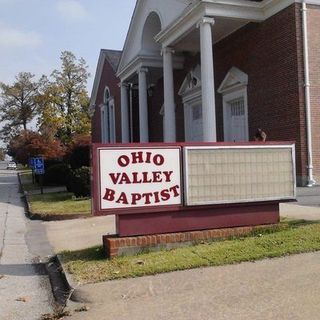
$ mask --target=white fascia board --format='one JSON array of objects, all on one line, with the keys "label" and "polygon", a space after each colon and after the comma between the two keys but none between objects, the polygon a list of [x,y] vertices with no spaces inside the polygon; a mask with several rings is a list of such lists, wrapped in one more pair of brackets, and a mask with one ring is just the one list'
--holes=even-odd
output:
[{"label": "white fascia board", "polygon": [[120,82],[125,81],[135,73],[142,67],[157,67],[162,68],[162,60],[161,56],[157,57],[153,56],[148,56],[138,55],[138,56],[134,58],[131,62],[120,71],[117,75],[121,80],[122,81]]},{"label": "white fascia board", "polygon": [[100,52],[100,53],[95,74],[95,76],[92,89],[90,100],[90,107],[93,107],[95,104],[97,97],[98,90],[102,74],[105,60],[106,59],[104,50],[102,49]]},{"label": "white fascia board", "polygon": [[[223,17],[233,19],[238,19],[256,22],[261,22],[267,19],[294,3],[301,3],[303,0],[265,0],[261,2],[256,2],[240,0],[204,0],[197,2],[187,10],[178,18],[172,23],[158,34],[156,35],[155,40],[163,45],[163,47],[173,45],[194,28],[202,16]],[[305,0],[309,4],[315,4],[320,5],[320,0]]]},{"label": "white fascia board", "polygon": [[165,47],[174,44],[186,35],[191,30],[194,28],[203,16],[226,17],[233,19],[240,19],[246,21],[254,21],[259,22],[264,20],[264,15],[261,9],[256,5],[241,1],[241,3],[233,1],[228,1],[228,4],[208,2],[203,1],[198,3],[182,16],[173,23],[156,35],[155,40],[160,43]]},{"label": "white fascia board", "polygon": [[133,23],[134,25],[134,18],[139,9],[140,3],[141,5],[141,0],[137,0],[133,14],[131,18],[131,19],[125,42],[123,48],[120,60],[118,66],[117,71],[117,75],[118,77],[118,73],[124,68],[123,66],[123,62],[124,56],[127,51],[127,49],[128,43],[134,28]]},{"label": "white fascia board", "polygon": [[[117,74],[117,78],[118,77],[124,82],[130,77],[136,73],[137,73],[140,68],[142,67],[149,68],[147,67],[163,68],[163,60],[161,56],[152,56],[138,55],[137,57],[133,59],[130,63]],[[174,68],[177,69],[182,69],[184,60],[183,57],[174,57],[173,64]]]},{"label": "white fascia board", "polygon": [[[164,41],[165,38],[169,38],[172,33],[173,36],[176,32],[180,34],[179,38],[186,32],[190,29],[187,25],[193,26],[194,24],[194,20],[198,18],[197,22],[201,17],[202,11],[202,2],[195,2],[195,4],[189,7],[174,21],[159,33],[155,36],[155,41],[161,43],[162,43],[163,47],[166,47],[168,41]],[[172,44],[171,41],[170,44]]]}]

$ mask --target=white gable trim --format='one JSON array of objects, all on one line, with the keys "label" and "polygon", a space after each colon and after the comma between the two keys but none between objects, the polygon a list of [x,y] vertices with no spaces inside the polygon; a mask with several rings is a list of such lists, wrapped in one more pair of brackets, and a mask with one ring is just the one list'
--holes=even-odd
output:
[{"label": "white gable trim", "polygon": [[179,90],[178,95],[182,96],[183,100],[189,99],[189,98],[194,96],[195,95],[197,96],[201,90],[202,85],[201,80],[201,72],[200,65],[197,65],[194,69],[189,72],[185,78]]},{"label": "white gable trim", "polygon": [[228,92],[236,90],[248,85],[248,75],[237,68],[236,67],[232,67],[229,71],[219,87],[217,91],[221,94],[224,94]]},{"label": "white gable trim", "polygon": [[124,45],[119,63],[117,72],[117,76],[119,77],[118,73],[121,69],[123,64],[124,54],[126,52],[127,52],[128,43],[132,33],[133,28],[134,18],[136,14],[141,3],[141,1],[137,0],[132,17],[131,18],[130,25],[129,23],[129,28]]},{"label": "white gable trim", "polygon": [[100,53],[97,66],[91,95],[90,100],[90,110],[93,111],[94,111],[96,100],[101,78],[105,60],[106,58],[105,54],[103,50],[101,50]]},{"label": "white gable trim", "polygon": [[139,55],[143,55],[145,54],[142,50],[142,39],[144,27],[147,20],[151,13],[155,13],[159,17],[162,29],[168,25],[180,15],[188,4],[185,0],[137,0],[133,15],[130,24],[119,65],[118,64],[117,75],[119,77],[125,68]]}]

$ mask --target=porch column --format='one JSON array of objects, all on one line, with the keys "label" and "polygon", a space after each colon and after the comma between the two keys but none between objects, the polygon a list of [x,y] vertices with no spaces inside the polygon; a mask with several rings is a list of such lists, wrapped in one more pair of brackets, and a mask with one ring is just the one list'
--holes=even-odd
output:
[{"label": "porch column", "polygon": [[200,29],[201,58],[201,72],[202,94],[202,103],[203,125],[203,138],[205,142],[216,142],[216,130],[215,95],[214,73],[213,60],[213,53],[212,32],[211,27],[215,22],[214,18],[210,17],[203,17],[199,23]]},{"label": "porch column", "polygon": [[163,59],[163,63],[164,85],[164,126],[163,130],[164,142],[176,142],[176,125],[175,112],[174,89],[173,66],[172,56],[174,52],[171,48],[167,47],[162,49]]},{"label": "porch column", "polygon": [[121,82],[121,121],[122,139],[122,143],[128,143],[130,142],[129,137],[129,121],[128,92],[128,86],[125,82]]},{"label": "porch column", "polygon": [[138,72],[139,88],[139,114],[140,136],[140,142],[149,142],[148,117],[148,111],[147,90],[147,83],[146,74],[149,70],[146,68],[140,68]]}]

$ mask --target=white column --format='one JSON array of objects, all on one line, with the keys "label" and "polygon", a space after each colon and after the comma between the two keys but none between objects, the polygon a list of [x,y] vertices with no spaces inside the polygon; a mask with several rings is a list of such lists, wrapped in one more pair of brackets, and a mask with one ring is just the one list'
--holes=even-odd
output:
[{"label": "white column", "polygon": [[211,27],[214,23],[214,18],[208,17],[203,17],[199,23],[200,29],[201,58],[201,72],[202,94],[202,103],[203,125],[203,138],[205,142],[216,142],[216,124],[215,101],[215,91],[214,76],[213,57],[213,53],[212,32]]},{"label": "white column", "polygon": [[149,70],[146,68],[140,68],[138,72],[139,84],[139,114],[140,136],[140,142],[149,142],[149,138],[148,119],[148,111],[147,90],[147,83],[146,74]]},{"label": "white column", "polygon": [[122,143],[129,143],[129,115],[128,96],[128,85],[122,81],[121,86],[121,118],[122,138]]},{"label": "white column", "polygon": [[164,129],[163,127],[164,142],[176,142],[176,126],[175,111],[174,90],[173,67],[173,63],[172,59],[173,51],[171,48],[167,47],[162,50],[163,58],[163,63],[164,85]]}]

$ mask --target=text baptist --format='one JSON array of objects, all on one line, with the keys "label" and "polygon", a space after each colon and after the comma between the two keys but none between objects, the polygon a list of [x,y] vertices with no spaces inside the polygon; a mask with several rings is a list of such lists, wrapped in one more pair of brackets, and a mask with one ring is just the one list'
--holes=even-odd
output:
[{"label": "text baptist", "polygon": [[[131,173],[123,172],[109,173],[110,182],[115,186],[128,185],[138,186],[132,190],[136,192],[125,192],[108,188],[107,187],[103,199],[108,201],[126,205],[130,204],[133,205],[144,205],[155,204],[168,201],[172,198],[179,197],[180,195],[180,185],[166,186],[172,181],[173,171],[156,170],[152,171],[132,172]],[[152,164],[160,169],[165,162],[165,157],[160,154],[154,154],[151,152],[133,152],[129,155],[121,155],[117,160],[118,167],[125,168],[131,165],[135,165]],[[160,186],[158,191],[145,191],[149,189],[145,187],[151,184],[156,184]],[[139,192],[139,186],[141,186],[145,186],[140,188],[144,190]]]}]

